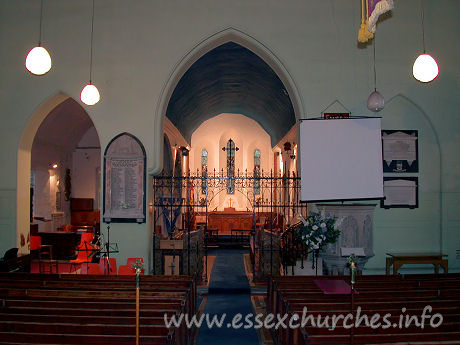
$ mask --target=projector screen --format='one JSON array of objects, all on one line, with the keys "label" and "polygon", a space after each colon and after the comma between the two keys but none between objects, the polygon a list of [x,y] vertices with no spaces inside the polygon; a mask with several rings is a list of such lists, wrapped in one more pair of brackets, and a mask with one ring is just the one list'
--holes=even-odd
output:
[{"label": "projector screen", "polygon": [[319,119],[303,120],[300,124],[301,191],[301,202],[374,199],[383,198],[383,179],[381,129],[381,118],[350,118],[348,119]]}]

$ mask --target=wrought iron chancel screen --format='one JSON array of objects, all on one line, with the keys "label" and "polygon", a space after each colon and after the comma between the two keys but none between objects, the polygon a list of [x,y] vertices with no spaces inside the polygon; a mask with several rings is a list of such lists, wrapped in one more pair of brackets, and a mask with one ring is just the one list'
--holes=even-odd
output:
[{"label": "wrought iron chancel screen", "polygon": [[[219,245],[216,241],[213,234],[221,229],[209,228],[210,218],[216,213],[223,212],[227,206],[229,179],[234,193],[231,198],[239,201],[241,205],[235,205],[237,213],[252,214],[252,228],[251,235],[255,244],[252,251],[258,258],[253,264],[253,271],[256,278],[265,279],[267,273],[271,274],[271,268],[275,269],[280,256],[279,236],[291,223],[293,218],[298,214],[306,215],[306,204],[300,203],[300,178],[295,174],[281,176],[272,172],[265,172],[256,168],[252,172],[252,166],[250,171],[236,171],[231,175],[226,174],[226,169],[207,171],[206,176],[201,169],[184,176],[158,176],[153,178],[153,209],[154,219],[153,226],[155,233],[153,246],[154,256],[159,254],[154,252],[160,250],[160,240],[167,237],[171,240],[183,239],[184,249],[171,249],[171,255],[182,255],[182,273],[201,274],[201,271],[194,273],[194,256],[203,255],[207,256],[208,245]],[[194,241],[197,233],[201,233],[202,245]],[[155,267],[153,274],[162,274],[160,268]],[[257,260],[263,261],[265,266],[257,266]],[[206,186],[205,193],[202,193],[202,186]],[[203,259],[203,266],[207,265],[207,260]],[[263,237],[265,240],[264,245],[260,245]],[[204,266],[202,272],[207,272]],[[203,273],[202,279],[207,279]],[[253,151],[256,157],[257,152]]]}]

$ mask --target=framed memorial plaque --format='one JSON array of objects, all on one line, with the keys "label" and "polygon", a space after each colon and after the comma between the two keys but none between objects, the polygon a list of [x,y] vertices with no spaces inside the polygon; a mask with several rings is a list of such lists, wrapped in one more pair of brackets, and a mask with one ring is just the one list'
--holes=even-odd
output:
[{"label": "framed memorial plaque", "polygon": [[108,145],[104,154],[104,184],[103,219],[105,223],[116,222],[131,222],[144,223],[146,220],[145,196],[146,176],[146,157],[145,150],[141,142],[135,137],[128,133],[122,133],[114,138]]},{"label": "framed memorial plaque", "polygon": [[381,208],[418,208],[418,177],[384,177],[384,192],[385,198],[381,202]]},{"label": "framed memorial plaque", "polygon": [[416,173],[419,171],[418,164],[418,130],[382,130],[383,165],[383,172],[400,173]]}]

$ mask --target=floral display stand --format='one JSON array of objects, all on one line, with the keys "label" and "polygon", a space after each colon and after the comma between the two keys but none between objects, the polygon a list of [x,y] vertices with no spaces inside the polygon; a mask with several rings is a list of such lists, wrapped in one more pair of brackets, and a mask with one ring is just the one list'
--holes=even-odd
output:
[{"label": "floral display stand", "polygon": [[330,244],[334,244],[340,236],[340,230],[335,226],[336,218],[332,215],[323,215],[317,212],[311,211],[305,219],[302,215],[298,215],[301,221],[292,225],[281,235],[281,252],[283,267],[283,275],[323,275],[323,261],[321,256],[323,252]]},{"label": "floral display stand", "polygon": [[320,276],[323,275],[323,260],[321,256],[314,263],[311,258],[306,260],[297,260],[295,266],[286,266],[284,271],[284,275],[296,275],[294,276],[303,275],[316,275]]}]

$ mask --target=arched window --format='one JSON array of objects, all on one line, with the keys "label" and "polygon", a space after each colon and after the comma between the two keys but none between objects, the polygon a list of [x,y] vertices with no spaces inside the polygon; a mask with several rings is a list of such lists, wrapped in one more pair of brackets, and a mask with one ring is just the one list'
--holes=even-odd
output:
[{"label": "arched window", "polygon": [[259,149],[255,149],[254,154],[254,194],[256,195],[260,194],[260,168],[261,160],[260,162],[261,157],[261,153]]},{"label": "arched window", "polygon": [[203,149],[201,153],[201,176],[203,177],[201,185],[201,190],[202,194],[206,194],[207,192],[207,179],[206,181],[207,173],[208,157],[208,153],[206,149]]},{"label": "arched window", "polygon": [[239,150],[239,148],[237,147],[232,139],[229,139],[227,143],[226,147],[222,148],[223,150],[227,152],[227,194],[234,194],[235,190],[234,185],[234,180],[233,178],[235,174],[235,152]]}]

